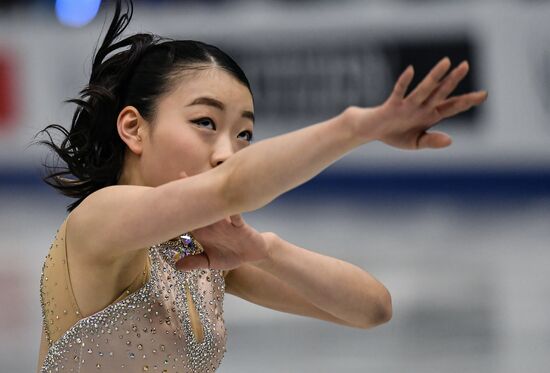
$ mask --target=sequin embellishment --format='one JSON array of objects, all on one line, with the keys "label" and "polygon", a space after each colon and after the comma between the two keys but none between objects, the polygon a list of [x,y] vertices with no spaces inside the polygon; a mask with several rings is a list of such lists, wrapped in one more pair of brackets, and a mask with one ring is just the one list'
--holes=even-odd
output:
[{"label": "sequin embellishment", "polygon": [[[223,303],[225,284],[222,272],[218,270],[202,269],[187,271],[177,271],[174,266],[177,255],[193,255],[203,250],[200,244],[189,234],[183,234],[177,238],[149,248],[149,257],[151,261],[150,277],[140,289],[121,300],[90,316],[81,319],[50,345],[40,372],[96,372],[100,371],[115,372],[123,371],[134,372],[150,371],[167,372],[214,372],[220,364],[226,350],[226,333],[223,315]],[[202,338],[198,341],[194,334],[190,315],[193,311],[197,314],[202,326]],[[47,324],[55,316],[51,315],[46,304],[42,301],[43,322]],[[42,271],[41,288],[45,285],[47,274]],[[188,299],[191,295],[195,309],[190,311]]]},{"label": "sequin embellishment", "polygon": [[194,255],[199,253],[203,251],[202,245],[189,233],[186,233],[181,235],[177,238],[167,241],[159,248],[159,252],[170,265],[175,268],[176,262],[182,258],[189,255]]}]

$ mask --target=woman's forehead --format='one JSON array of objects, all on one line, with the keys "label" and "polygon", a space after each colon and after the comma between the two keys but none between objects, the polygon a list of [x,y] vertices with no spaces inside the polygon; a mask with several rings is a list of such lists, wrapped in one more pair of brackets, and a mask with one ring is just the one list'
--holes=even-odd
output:
[{"label": "woman's forehead", "polygon": [[173,93],[179,102],[183,102],[187,106],[198,100],[201,103],[210,101],[210,103],[219,102],[223,108],[236,105],[247,111],[253,112],[253,98],[250,89],[230,74],[221,69],[213,68],[206,70],[199,70],[194,74],[187,75],[178,82]]}]

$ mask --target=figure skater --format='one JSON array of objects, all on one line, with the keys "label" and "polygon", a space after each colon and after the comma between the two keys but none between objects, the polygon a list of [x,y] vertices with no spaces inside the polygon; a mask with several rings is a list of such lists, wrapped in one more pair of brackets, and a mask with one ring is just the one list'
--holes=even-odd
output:
[{"label": "figure skater", "polygon": [[[385,286],[371,275],[355,265],[296,246],[273,232],[259,232],[245,222],[240,214],[262,208],[281,195],[311,179],[352,150],[376,140],[400,149],[444,148],[451,144],[450,135],[430,130],[436,124],[485,101],[486,91],[450,96],[469,69],[466,60],[450,71],[451,60],[444,57],[410,93],[406,93],[415,73],[411,65],[401,74],[387,100],[378,106],[368,108],[349,106],[336,116],[298,130],[251,144],[254,127],[254,105],[249,81],[234,60],[215,46],[192,40],[173,40],[142,32],[121,38],[133,14],[132,1],[118,1],[109,28],[94,55],[90,80],[77,99],[69,100],[77,105],[69,131],[56,123],[42,129],[50,138],[42,141],[67,165],[44,176],[44,181],[75,201],[67,207],[68,214],[57,231],[44,262],[40,286],[43,327],[37,371],[46,372],[148,371],[171,372],[211,372],[217,370],[227,348],[222,306],[225,292],[275,310],[311,317],[351,327],[367,329],[388,322],[392,316],[391,296]],[[55,129],[65,136],[59,145],[54,143],[51,133]]]}]

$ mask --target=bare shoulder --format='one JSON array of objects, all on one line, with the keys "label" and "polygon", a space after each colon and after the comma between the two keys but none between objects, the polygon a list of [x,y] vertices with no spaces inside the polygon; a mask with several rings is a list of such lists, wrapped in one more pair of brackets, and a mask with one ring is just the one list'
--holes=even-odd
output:
[{"label": "bare shoulder", "polygon": [[114,236],[124,230],[123,222],[115,220],[117,216],[114,212],[118,209],[123,208],[123,200],[139,200],[140,195],[149,188],[140,186],[126,185],[114,185],[97,190],[85,198],[68,216],[66,222],[66,230],[72,232],[69,236],[71,246],[79,247],[79,256],[87,256],[90,261],[97,260],[102,262],[109,261],[113,261],[122,257],[118,255],[108,255],[117,253],[115,248],[110,246],[110,242],[115,241]]},{"label": "bare shoulder", "polygon": [[[104,251],[91,250],[89,242],[80,235],[79,227],[75,225],[73,220],[75,212],[80,211],[78,206],[67,218],[65,225],[65,244],[70,282],[75,300],[83,317],[96,313],[110,304],[142,273],[147,261],[147,249],[127,251],[125,255],[101,257],[100,253]],[[98,231],[96,235],[101,236],[102,232]]]}]

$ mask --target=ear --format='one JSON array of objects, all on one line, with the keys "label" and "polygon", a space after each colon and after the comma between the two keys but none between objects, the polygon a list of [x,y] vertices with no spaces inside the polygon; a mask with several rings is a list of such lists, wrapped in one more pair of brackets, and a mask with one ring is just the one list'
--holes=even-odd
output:
[{"label": "ear", "polygon": [[143,141],[146,136],[148,125],[137,109],[132,106],[125,106],[120,112],[117,119],[117,130],[120,137],[132,152],[138,155],[142,154],[143,146]]}]

